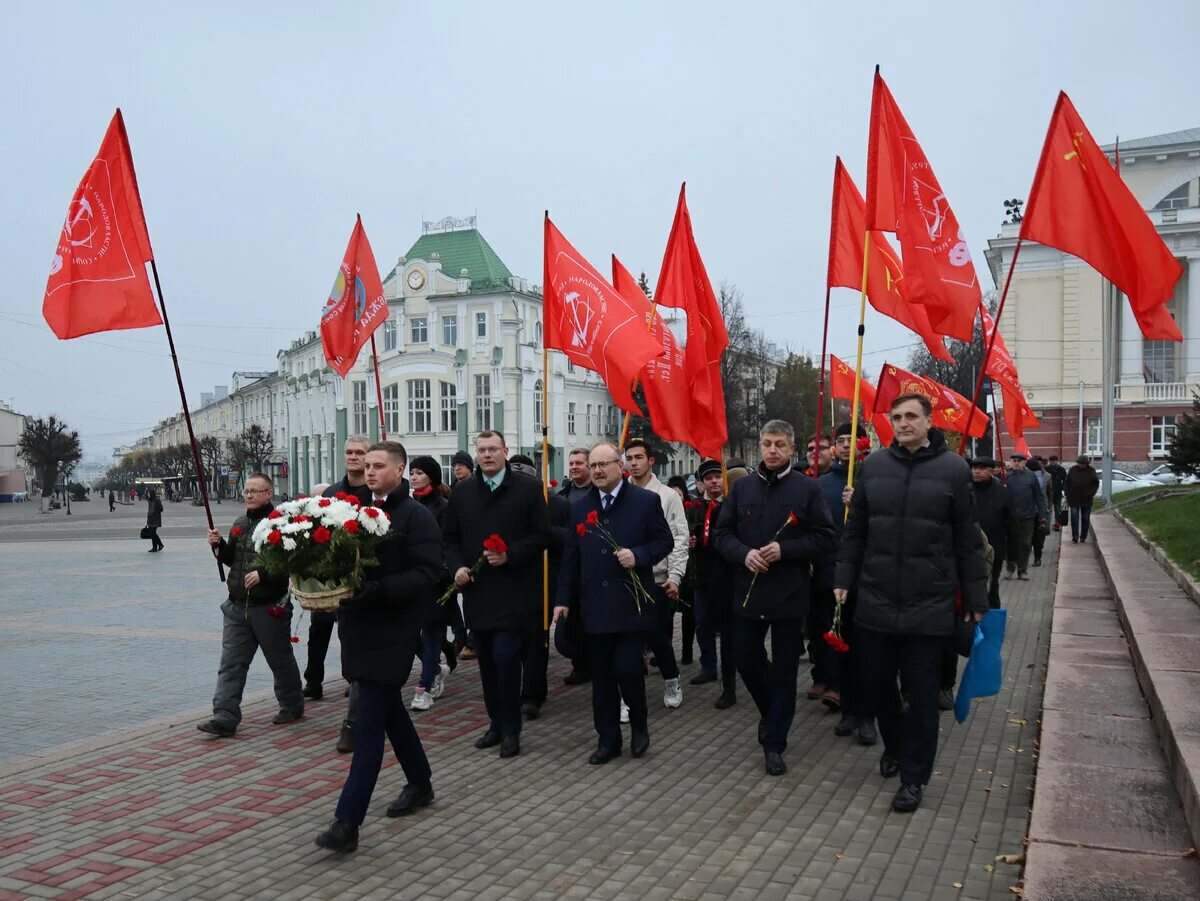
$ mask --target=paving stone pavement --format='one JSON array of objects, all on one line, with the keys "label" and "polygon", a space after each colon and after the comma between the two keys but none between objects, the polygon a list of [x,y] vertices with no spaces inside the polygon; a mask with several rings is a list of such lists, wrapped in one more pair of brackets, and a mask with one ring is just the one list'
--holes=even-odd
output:
[{"label": "paving stone pavement", "polygon": [[[1009,616],[1004,683],[999,696],[980,701],[963,727],[943,713],[942,745],[923,806],[913,815],[895,814],[888,805],[897,784],[878,775],[879,747],[863,748],[831,732],[836,718],[816,702],[800,702],[782,779],[766,777],[754,735],[757,716],[744,688],[731,711],[712,709],[718,686],[687,687],[678,711],[661,707],[657,674],[650,677],[652,747],[647,757],[594,768],[585,762],[594,745],[588,689],[563,687],[564,662],[552,654],[552,693],[541,718],[525,727],[522,755],[508,762],[471,745],[486,723],[474,663],[462,663],[434,710],[414,715],[434,769],[437,800],[430,809],[397,821],[382,815],[404,781],[393,759],[386,762],[356,854],[340,858],[314,848],[312,838],[329,822],[349,761],[332,750],[342,709],[340,682],[329,680],[325,701],[310,703],[306,718],[289,726],[269,725],[276,706],[268,697],[247,705],[244,724],[234,740],[210,740],[193,729],[211,693],[219,628],[214,593],[219,587],[200,548],[133,561],[113,552],[115,542],[11,543],[0,547],[2,571],[34,567],[17,590],[6,574],[0,593],[11,622],[0,642],[5,691],[0,734],[31,727],[43,734],[58,719],[79,738],[105,731],[79,711],[93,707],[107,728],[120,719],[128,731],[101,735],[83,747],[0,763],[0,898],[646,898],[1011,899],[1019,867],[993,863],[998,854],[1020,854],[1027,828],[1058,545],[1055,535],[1031,581],[1001,583]],[[40,660],[53,661],[35,672],[44,685],[13,710],[14,677]],[[93,595],[60,587],[68,576],[116,587]],[[12,665],[13,650],[32,640],[41,644]],[[56,708],[37,706],[62,693],[75,696]],[[258,697],[270,679],[259,662]]]}]

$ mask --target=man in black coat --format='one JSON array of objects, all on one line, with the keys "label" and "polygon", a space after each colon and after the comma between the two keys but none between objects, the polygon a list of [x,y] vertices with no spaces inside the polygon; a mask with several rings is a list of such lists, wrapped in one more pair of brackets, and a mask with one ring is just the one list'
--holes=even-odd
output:
[{"label": "man in black coat", "polygon": [[1089,534],[1090,516],[1094,498],[1100,487],[1099,476],[1087,455],[1080,455],[1075,465],[1068,471],[1064,488],[1066,499],[1070,512],[1070,521],[1073,543],[1086,542]]},{"label": "man in black coat", "polygon": [[971,462],[972,488],[975,506],[975,515],[994,552],[993,562],[989,581],[988,596],[989,608],[1000,608],[999,582],[1006,558],[1008,534],[1011,527],[1011,514],[1007,487],[992,475],[997,462],[989,458],[974,458]]},{"label": "man in black coat", "polygon": [[[445,516],[443,530],[446,561],[464,598],[466,624],[474,636],[484,697],[490,721],[488,730],[474,743],[479,750],[500,745],[500,758],[511,758],[520,753],[521,711],[521,663],[525,645],[540,620],[543,577],[542,552],[551,542],[541,483],[508,467],[507,447],[502,433],[485,429],[476,439],[477,469],[473,477],[455,484]],[[507,547],[503,552],[484,550],[484,541],[497,534]],[[474,577],[470,570],[483,553],[486,564]]]},{"label": "man in black coat", "polygon": [[[588,463],[589,453],[587,449],[576,447],[569,451],[567,478],[564,485],[558,490],[558,495],[573,504],[580,499],[589,496],[591,487],[591,477]],[[567,638],[566,644],[572,648],[576,656],[571,658],[572,668],[563,681],[568,685],[584,684],[590,681],[590,671],[586,657],[586,647],[583,637],[582,627],[578,617],[566,621],[557,627]],[[551,582],[551,592],[555,591],[557,581]]]},{"label": "man in black coat", "polygon": [[406,815],[432,802],[431,769],[417,733],[405,707],[402,689],[410,673],[419,647],[419,630],[431,612],[437,579],[442,568],[441,535],[432,513],[410,496],[402,478],[408,457],[401,443],[386,440],[371,445],[365,459],[365,480],[373,495],[372,504],[389,516],[389,533],[377,548],[378,564],[365,569],[359,593],[341,603],[339,614],[343,676],[358,687],[354,753],[332,826],[316,838],[317,846],[344,853],[356,850],[359,828],[364,819],[382,765],[385,734],[406,776],[407,785],[386,812],[390,818]]},{"label": "man in black coat", "polygon": [[1034,472],[1027,468],[1027,457],[1021,453],[1010,454],[1011,466],[1006,483],[1008,491],[1011,515],[1010,533],[1008,537],[1006,575],[1011,579],[1015,573],[1019,580],[1028,580],[1027,570],[1033,546],[1035,531],[1045,523],[1047,515],[1046,493]]},{"label": "man in black coat", "polygon": [[[736,668],[732,638],[733,571],[716,550],[715,530],[724,496],[724,472],[719,460],[707,459],[701,462],[696,475],[702,489],[702,498],[690,512],[691,543],[695,569],[694,601],[697,639],[700,651],[700,673],[690,681],[692,685],[699,685],[718,680],[718,671],[723,690],[714,705],[718,709],[727,709],[736,703]],[[718,668],[718,638],[720,645]]]},{"label": "man in black coat", "polygon": [[1062,529],[1057,519],[1057,515],[1062,506],[1067,474],[1067,470],[1061,463],[1057,455],[1051,454],[1048,459],[1048,463],[1045,467],[1045,471],[1050,475],[1052,481],[1051,488],[1053,510],[1049,512],[1053,521],[1052,527],[1055,531]]},{"label": "man in black coat", "polygon": [[[817,482],[792,467],[796,449],[792,425],[777,419],[764,424],[759,440],[762,462],[756,471],[737,483],[721,506],[716,528],[716,547],[728,564],[737,567],[733,595],[735,650],[738,669],[760,712],[759,742],[764,752],[766,773],[777,777],[787,771],[782,756],[795,712],[797,675],[810,599],[810,573],[835,546],[835,531]],[[769,663],[763,645],[770,630],[772,651]]]},{"label": "man in black coat", "polygon": [[[893,809],[905,813],[917,809],[936,756],[942,655],[948,639],[954,635],[956,617],[979,620],[987,610],[987,576],[980,531],[974,518],[969,464],[949,451],[941,431],[931,428],[932,406],[924,394],[897,395],[889,410],[896,437],[890,448],[869,456],[853,489],[850,512],[835,573],[835,598],[843,604],[852,590],[858,590],[854,637],[863,662],[863,700],[868,712],[877,718],[885,749],[879,765],[882,776],[900,775],[901,785],[892,802]],[[897,683],[899,673],[909,696],[909,711],[903,715]],[[955,609],[961,586],[962,611]]]},{"label": "man in black coat", "polygon": [[[639,601],[631,580],[637,579],[650,594],[659,597],[652,568],[672,551],[675,543],[658,495],[623,479],[620,453],[613,443],[601,442],[588,455],[593,480],[591,494],[571,505],[571,526],[567,531],[554,615],[556,624],[573,617],[581,618],[592,675],[593,718],[599,746],[589,759],[590,765],[603,765],[621,754],[620,704],[623,698],[630,711],[631,755],[640,758],[649,748],[648,716],[642,651],[660,615],[645,597]],[[614,548],[604,532],[620,546]]]}]

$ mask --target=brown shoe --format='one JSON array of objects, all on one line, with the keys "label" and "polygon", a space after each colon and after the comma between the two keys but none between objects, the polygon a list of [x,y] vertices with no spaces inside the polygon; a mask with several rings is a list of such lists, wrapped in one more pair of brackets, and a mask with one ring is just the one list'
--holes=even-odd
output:
[{"label": "brown shoe", "polygon": [[471,660],[476,659],[476,652],[469,647],[465,647],[459,655],[459,660]]},{"label": "brown shoe", "polygon": [[822,699],[827,693],[827,688],[824,684],[818,683],[813,683],[807,691],[806,693],[807,699],[814,700]]},{"label": "brown shoe", "polygon": [[821,698],[822,703],[831,711],[839,711],[841,708],[840,697],[840,693],[832,690],[827,690]]},{"label": "brown shoe", "polygon": [[354,750],[354,731],[352,725],[344,722],[341,727],[336,747],[337,753],[352,753]]}]

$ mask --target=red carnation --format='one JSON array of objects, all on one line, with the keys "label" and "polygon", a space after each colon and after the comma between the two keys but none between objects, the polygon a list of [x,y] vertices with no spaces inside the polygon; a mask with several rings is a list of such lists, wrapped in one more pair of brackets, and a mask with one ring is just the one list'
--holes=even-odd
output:
[{"label": "red carnation", "polygon": [[340,491],[336,491],[334,495],[335,499],[343,500],[347,500],[348,495],[344,492]]},{"label": "red carnation", "polygon": [[798,518],[794,512],[789,512],[785,525],[794,525],[798,522]]},{"label": "red carnation", "polygon": [[370,518],[374,519],[379,517],[380,513],[378,509],[373,507],[369,507],[364,510],[365,514]]},{"label": "red carnation", "polygon": [[290,640],[292,644],[299,644],[300,640],[298,636],[294,635],[292,636],[291,636]]},{"label": "red carnation", "polygon": [[271,530],[267,536],[268,543],[272,545],[277,545],[282,541],[283,535],[279,530]]},{"label": "red carnation", "polygon": [[586,517],[586,523],[589,525],[596,525],[599,520],[599,515],[597,511],[594,510],[589,512]]},{"label": "red carnation", "polygon": [[550,487],[555,488],[553,487],[558,487],[559,483],[557,479],[551,479],[549,483]]},{"label": "red carnation", "polygon": [[236,537],[240,536],[243,532],[242,528],[234,526],[231,530],[231,536]]},{"label": "red carnation", "polygon": [[496,554],[503,554],[507,552],[507,546],[505,541],[498,534],[494,533],[487,537],[483,543],[484,549]]},{"label": "red carnation", "polygon": [[333,501],[329,498],[320,498],[322,499],[318,502],[318,506],[324,508],[330,506]]},{"label": "red carnation", "polygon": [[357,520],[351,519],[343,523],[343,528],[347,533],[354,534],[359,533],[360,526]]},{"label": "red carnation", "polygon": [[313,541],[319,544],[324,544],[329,542],[331,538],[331,533],[329,529],[324,526],[319,526],[313,531],[312,535]]},{"label": "red carnation", "polygon": [[586,524],[580,523],[576,525],[576,529],[577,535],[581,536],[581,537],[585,535],[587,530]]},{"label": "red carnation", "polygon": [[301,514],[293,517],[293,522],[298,523],[310,522],[311,520],[308,516]]},{"label": "red carnation", "polygon": [[285,608],[281,605],[275,604],[277,605],[271,605],[266,608],[266,611],[268,615],[274,618],[283,618],[285,614]]},{"label": "red carnation", "polygon": [[284,514],[278,510],[272,510],[268,515],[267,519],[273,520],[283,518]]},{"label": "red carnation", "polygon": [[309,495],[301,493],[301,494],[296,495],[298,500],[308,499]]}]

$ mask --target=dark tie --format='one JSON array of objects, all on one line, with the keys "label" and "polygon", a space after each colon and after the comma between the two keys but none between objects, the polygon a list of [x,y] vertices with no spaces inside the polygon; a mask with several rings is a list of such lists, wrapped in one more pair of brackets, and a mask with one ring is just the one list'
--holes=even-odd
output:
[{"label": "dark tie", "polygon": [[603,505],[603,511],[606,515],[610,511],[613,501],[613,496],[610,494],[605,494],[602,501]]}]

